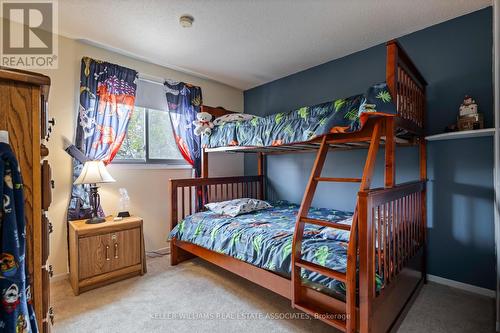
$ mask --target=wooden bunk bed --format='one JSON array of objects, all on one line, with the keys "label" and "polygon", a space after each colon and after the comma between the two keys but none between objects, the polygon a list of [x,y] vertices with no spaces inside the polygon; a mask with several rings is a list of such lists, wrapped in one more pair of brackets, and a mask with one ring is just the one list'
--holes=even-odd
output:
[{"label": "wooden bunk bed", "polygon": [[[188,215],[201,211],[206,201],[219,201],[246,197],[264,199],[266,194],[265,183],[265,159],[268,154],[280,154],[316,150],[316,157],[297,217],[293,239],[291,280],[269,271],[194,244],[173,238],[170,244],[172,266],[196,256],[228,270],[291,300],[292,306],[313,316],[342,331],[349,332],[385,332],[397,327],[400,319],[426,278],[426,210],[425,206],[426,150],[424,137],[425,91],[426,82],[407,54],[395,40],[387,43],[386,82],[397,108],[397,117],[372,117],[360,131],[352,133],[331,133],[306,142],[267,147],[247,147],[237,146],[203,149],[202,178],[171,180],[171,229]],[[304,228],[307,223],[350,231],[347,253],[347,269],[344,274],[313,263],[302,260],[301,253]],[[308,213],[317,184],[324,181],[331,182],[360,182],[353,219],[351,226],[309,218]],[[209,178],[208,173],[208,155],[217,151],[256,153],[258,157],[257,176]],[[367,157],[361,178],[335,178],[322,176],[321,171],[328,151],[332,149],[354,149],[367,148]],[[394,151],[397,144],[419,146],[420,158],[420,180],[409,183],[395,185]],[[313,289],[303,284],[300,275],[301,269],[306,269],[345,283],[346,289],[345,300],[340,300]],[[385,187],[376,189],[370,188],[377,153],[381,145],[385,145]],[[230,112],[220,108],[205,107],[204,111],[219,115]],[[376,289],[375,272],[383,272],[382,289]],[[192,197],[196,190],[202,192],[203,201],[200,205]],[[404,140],[395,134],[405,132]],[[343,314],[340,320],[335,314]]]}]

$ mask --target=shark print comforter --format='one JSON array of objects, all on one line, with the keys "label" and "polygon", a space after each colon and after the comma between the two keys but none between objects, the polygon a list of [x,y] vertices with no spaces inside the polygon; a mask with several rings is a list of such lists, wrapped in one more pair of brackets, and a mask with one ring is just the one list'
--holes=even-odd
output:
[{"label": "shark print comforter", "polygon": [[304,107],[288,112],[279,113],[260,118],[256,117],[250,120],[225,123],[214,127],[211,134],[202,136],[202,146],[210,148],[230,146],[275,146],[308,141],[325,134],[335,132],[352,132],[359,131],[370,116],[388,116],[397,114],[396,108],[386,84],[382,83],[370,87],[366,93],[357,95],[347,98],[342,98],[308,107]]},{"label": "shark print comforter", "polygon": [[[201,212],[188,216],[171,231],[170,237],[183,241],[192,243],[217,252],[230,256],[289,278],[291,274],[292,241],[296,218],[300,206],[284,201],[271,202],[272,208],[232,217],[217,214],[210,211]],[[346,271],[349,232],[332,228],[306,224],[303,241],[302,254],[302,259],[342,272]],[[345,286],[342,282],[328,278],[320,274],[303,269],[301,274],[305,283],[318,290],[340,298],[345,297]],[[328,220],[340,223],[351,224],[353,213],[321,208],[310,208],[309,217]]]}]

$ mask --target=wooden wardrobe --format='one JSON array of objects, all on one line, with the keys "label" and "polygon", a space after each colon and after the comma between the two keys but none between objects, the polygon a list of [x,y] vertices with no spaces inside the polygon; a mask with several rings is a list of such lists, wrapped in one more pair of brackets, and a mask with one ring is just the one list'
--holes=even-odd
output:
[{"label": "wooden wardrobe", "polygon": [[32,298],[40,332],[50,332],[51,323],[53,319],[53,312],[50,306],[50,284],[49,279],[52,274],[51,266],[46,263],[49,253],[49,234],[53,228],[45,215],[51,201],[51,188],[53,184],[51,179],[50,168],[47,160],[48,150],[44,144],[51,130],[49,123],[55,124],[53,119],[49,121],[47,112],[47,102],[50,83],[50,78],[40,74],[0,67],[0,130],[8,131],[10,144],[19,162],[24,185],[27,247],[26,252],[30,277]]}]

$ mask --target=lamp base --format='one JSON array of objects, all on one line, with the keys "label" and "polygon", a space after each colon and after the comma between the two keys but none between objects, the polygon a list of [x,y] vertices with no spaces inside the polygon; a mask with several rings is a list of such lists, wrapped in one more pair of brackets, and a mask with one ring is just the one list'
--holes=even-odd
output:
[{"label": "lamp base", "polygon": [[99,217],[94,217],[89,219],[84,223],[89,224],[97,224],[102,223],[106,221],[105,218]]},{"label": "lamp base", "polygon": [[92,217],[84,222],[87,224],[96,224],[100,223],[105,222],[104,218],[98,216],[98,213],[100,205],[100,197],[98,193],[98,188],[95,184],[91,184],[90,187],[90,202],[92,210]]}]

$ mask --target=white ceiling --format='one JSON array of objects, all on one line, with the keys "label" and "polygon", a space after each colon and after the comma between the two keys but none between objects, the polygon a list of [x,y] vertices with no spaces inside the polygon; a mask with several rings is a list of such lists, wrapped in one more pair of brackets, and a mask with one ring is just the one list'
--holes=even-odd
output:
[{"label": "white ceiling", "polygon": [[[247,89],[349,54],[406,34],[488,6],[492,0],[266,0],[166,0],[60,0],[59,5],[59,33],[72,38],[86,40],[150,62],[215,80],[242,89]],[[196,19],[192,28],[182,28],[179,24],[179,17],[184,14],[190,14]]]}]

